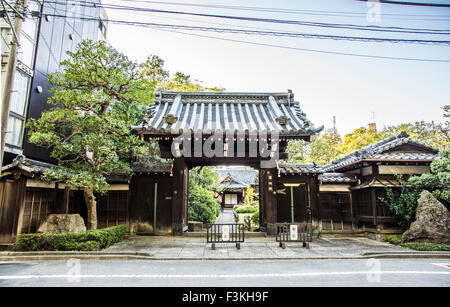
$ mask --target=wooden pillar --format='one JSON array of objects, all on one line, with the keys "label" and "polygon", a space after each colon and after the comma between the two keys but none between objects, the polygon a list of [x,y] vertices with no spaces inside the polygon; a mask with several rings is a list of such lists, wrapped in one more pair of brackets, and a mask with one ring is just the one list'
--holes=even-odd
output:
[{"label": "wooden pillar", "polygon": [[69,213],[70,199],[70,187],[65,186],[64,193],[63,203],[62,212],[63,214],[67,214]]},{"label": "wooden pillar", "polygon": [[318,228],[319,226],[320,217],[319,208],[319,186],[317,174],[312,176],[310,176],[308,181],[309,183],[309,193],[308,197],[310,201],[309,203],[311,216],[311,221],[313,228]]},{"label": "wooden pillar", "polygon": [[377,218],[376,201],[376,197],[375,188],[372,187],[370,188],[371,194],[372,211],[373,217],[373,223],[376,227],[377,223]]},{"label": "wooden pillar", "polygon": [[16,197],[16,202],[15,207],[19,209],[16,212],[17,216],[14,219],[15,224],[16,224],[14,228],[16,232],[12,234],[12,241],[13,243],[16,239],[17,235],[21,233],[23,222],[23,217],[25,202],[26,187],[26,183],[27,179],[21,176],[18,180],[17,184]]},{"label": "wooden pillar", "polygon": [[275,168],[267,169],[261,168],[263,182],[261,182],[261,186],[265,188],[263,190],[263,195],[265,210],[266,230],[269,235],[276,235],[277,211],[276,183],[277,173],[277,169]]},{"label": "wooden pillar", "polygon": [[266,227],[265,222],[265,207],[264,190],[265,186],[263,183],[263,169],[260,168],[258,173],[259,179],[258,177],[259,187],[259,223],[260,227]]},{"label": "wooden pillar", "polygon": [[184,226],[186,222],[186,218],[187,212],[186,213],[187,201],[187,186],[188,182],[186,182],[187,175],[188,169],[184,160],[184,158],[176,158],[173,163],[173,186],[172,209],[172,233],[175,235],[182,235]]},{"label": "wooden pillar", "polygon": [[354,231],[356,230],[355,223],[355,218],[353,204],[353,197],[352,192],[351,190],[349,194],[349,198],[350,212],[351,216],[352,230]]}]

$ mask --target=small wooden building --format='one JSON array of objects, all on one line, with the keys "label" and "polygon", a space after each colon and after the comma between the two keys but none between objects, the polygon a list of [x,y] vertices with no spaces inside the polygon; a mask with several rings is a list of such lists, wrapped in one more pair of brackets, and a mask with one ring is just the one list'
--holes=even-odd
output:
[{"label": "small wooden building", "polygon": [[[412,140],[403,132],[361,149],[334,161],[330,164],[321,167],[311,164],[278,164],[280,183],[278,187],[287,186],[287,177],[291,183],[301,183],[294,190],[295,221],[301,221],[297,214],[305,215],[307,211],[311,212],[311,220],[316,230],[322,233],[364,233],[377,236],[378,234],[402,231],[396,228],[397,219],[386,204],[381,201],[379,197],[385,197],[386,187],[395,188],[400,187],[394,174],[400,174],[405,176],[418,175],[430,172],[430,163],[438,157],[436,150]],[[313,197],[309,200],[297,193],[308,188],[314,190],[313,194],[318,196],[318,201]],[[278,207],[282,208],[279,203],[289,203],[289,196],[279,196]],[[279,216],[279,220],[286,220],[287,211],[285,207],[283,217]],[[305,202],[309,208],[305,209]],[[311,181],[307,184],[307,178]]]},{"label": "small wooden building", "polygon": [[244,203],[244,200],[247,187],[251,187],[254,191],[256,198],[259,192],[259,187],[257,181],[258,175],[256,170],[252,169],[238,169],[213,169],[218,175],[220,183],[218,189],[220,193],[220,198],[221,204],[223,208],[232,208],[236,205]]}]

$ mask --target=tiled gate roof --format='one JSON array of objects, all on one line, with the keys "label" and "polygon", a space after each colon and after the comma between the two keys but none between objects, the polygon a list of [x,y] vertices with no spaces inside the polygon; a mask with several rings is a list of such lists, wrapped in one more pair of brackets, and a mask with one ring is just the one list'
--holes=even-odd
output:
[{"label": "tiled gate roof", "polygon": [[213,134],[217,132],[243,133],[247,134],[251,132],[265,131],[269,133],[276,130],[282,136],[308,136],[321,131],[324,127],[314,128],[300,108],[299,102],[293,100],[293,94],[289,91],[285,93],[245,93],[215,92],[157,92],[155,105],[149,108],[147,116],[141,124],[134,128],[140,133],[159,135],[178,134],[184,131],[197,132],[204,134]]}]

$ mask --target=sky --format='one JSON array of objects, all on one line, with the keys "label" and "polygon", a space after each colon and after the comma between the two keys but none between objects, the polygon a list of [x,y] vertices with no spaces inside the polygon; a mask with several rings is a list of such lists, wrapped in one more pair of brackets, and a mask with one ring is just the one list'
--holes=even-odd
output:
[{"label": "sky", "polygon": [[[131,59],[142,62],[150,55],[157,55],[165,61],[165,68],[172,73],[180,71],[202,81],[205,86],[219,86],[231,92],[283,92],[290,88],[310,121],[316,126],[332,127],[335,115],[337,130],[342,136],[375,120],[379,130],[385,126],[424,120],[425,121],[444,122],[442,107],[450,102],[450,46],[397,43],[361,42],[321,39],[280,37],[181,30],[170,30],[109,24],[107,41]],[[103,0],[103,4],[111,4],[176,11],[212,14],[332,23],[450,30],[450,8],[408,6],[388,4],[376,4],[353,0],[280,0],[276,1],[258,0],[190,0],[146,1]],[[449,40],[450,35],[437,35],[389,33],[309,27],[289,24],[285,25],[192,16],[105,9],[109,19],[184,25],[322,34],[334,35],[384,37],[415,39]],[[393,57],[432,59],[444,59],[448,62],[432,62],[380,59],[330,54],[249,44],[243,42],[248,42],[323,51]],[[283,12],[267,12],[254,9],[242,9],[242,7],[283,9]],[[240,10],[219,7],[213,8],[196,5],[240,6]],[[450,1],[426,1],[443,4]]]}]

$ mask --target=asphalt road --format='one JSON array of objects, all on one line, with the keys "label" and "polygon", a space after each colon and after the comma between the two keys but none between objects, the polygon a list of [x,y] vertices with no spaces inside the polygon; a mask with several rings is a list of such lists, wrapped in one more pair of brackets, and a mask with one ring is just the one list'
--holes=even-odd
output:
[{"label": "asphalt road", "polygon": [[232,261],[228,260],[160,261],[93,261],[72,259],[67,261],[54,261],[11,263],[0,263],[0,287],[32,286],[36,287],[53,286],[155,286],[178,287],[280,287],[329,286],[367,286],[371,287],[390,286],[431,286],[450,287],[450,260],[440,259],[387,259],[343,260],[292,260]]}]

